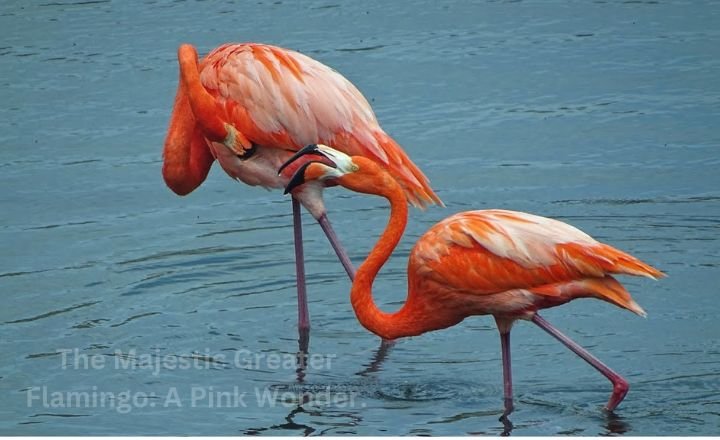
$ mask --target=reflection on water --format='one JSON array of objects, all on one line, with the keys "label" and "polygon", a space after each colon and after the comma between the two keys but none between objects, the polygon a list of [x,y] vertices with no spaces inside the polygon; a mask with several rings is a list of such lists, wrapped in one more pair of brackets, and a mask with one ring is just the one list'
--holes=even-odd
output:
[{"label": "reflection on water", "polygon": [[382,370],[382,365],[385,360],[391,351],[396,342],[391,340],[382,340],[377,350],[368,364],[363,366],[367,367],[355,374],[362,376],[368,376],[374,373],[376,373]]},{"label": "reflection on water", "polygon": [[[511,431],[502,421],[502,373],[496,329],[488,318],[472,318],[453,328],[388,345],[359,327],[348,300],[349,282],[314,220],[304,217],[312,331],[298,341],[290,202],[278,193],[239,185],[215,168],[200,189],[185,198],[175,197],[162,183],[160,152],[177,80],[176,49],[181,42],[195,43],[202,53],[226,41],[264,41],[304,51],[341,71],[367,95],[385,129],[398,140],[429,176],[448,209],[413,210],[405,239],[380,275],[373,292],[385,310],[397,309],[404,299],[406,260],[413,242],[435,221],[461,210],[491,208],[519,209],[564,220],[661,268],[671,276],[659,283],[628,278],[625,284],[650,315],[646,321],[596,301],[578,301],[547,313],[552,321],[631,382],[631,393],[613,415],[602,411],[609,390],[606,381],[542,332],[520,322],[514,330],[513,359],[516,408],[512,416],[512,435],[713,435],[720,424],[720,353],[716,294],[720,217],[718,134],[720,99],[718,5],[711,2],[566,2],[415,2],[259,2],[239,4],[211,2],[126,2],[61,0],[50,2],[3,2],[0,11],[0,170],[2,218],[0,225],[0,286],[4,299],[0,317],[0,434],[91,434],[500,435]],[[326,194],[331,217],[355,264],[363,260],[388,217],[385,201],[333,189]]]},{"label": "reflection on water", "polygon": [[606,420],[606,426],[607,432],[604,434],[624,434],[631,431],[631,426],[620,416],[612,412],[605,412]]}]

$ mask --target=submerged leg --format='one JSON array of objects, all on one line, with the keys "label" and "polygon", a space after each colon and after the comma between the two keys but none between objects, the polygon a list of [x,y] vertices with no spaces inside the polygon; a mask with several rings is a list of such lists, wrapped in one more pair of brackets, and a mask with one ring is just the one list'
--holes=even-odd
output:
[{"label": "submerged leg", "polygon": [[324,212],[317,220],[331,244],[345,270],[351,280],[354,280],[355,270],[344,248],[340,243],[338,238],[328,219],[327,215]]},{"label": "submerged leg", "polygon": [[582,347],[573,341],[537,314],[531,319],[534,323],[558,340],[609,379],[613,385],[613,392],[606,406],[607,411],[613,411],[619,404],[623,400],[629,389],[629,384],[624,378],[612,370]]},{"label": "submerged leg", "polygon": [[299,349],[296,355],[296,379],[298,383],[303,383],[306,375],[307,363],[309,355],[308,349],[309,347],[309,328],[299,328],[299,340],[298,338]]},{"label": "submerged leg", "polygon": [[301,337],[303,339],[303,335],[307,335],[307,331],[310,327],[310,322],[307,301],[307,295],[304,262],[303,242],[300,204],[294,196],[292,200],[295,254],[296,274],[298,307],[298,326]]}]

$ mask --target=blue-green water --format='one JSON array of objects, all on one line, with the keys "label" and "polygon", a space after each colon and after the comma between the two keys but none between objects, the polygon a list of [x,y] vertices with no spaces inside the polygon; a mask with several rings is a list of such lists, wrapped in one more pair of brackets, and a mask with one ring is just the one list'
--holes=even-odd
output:
[{"label": "blue-green water", "polygon": [[[516,406],[513,435],[595,434],[666,435],[718,434],[720,423],[720,327],[717,323],[720,247],[720,3],[697,1],[336,2],[66,1],[6,1],[0,4],[0,185],[0,434],[434,434],[501,433],[502,387],[499,341],[492,318],[472,318],[451,329],[400,341],[378,362],[378,339],[358,326],[348,301],[349,283],[318,226],[306,215],[305,237],[312,328],[308,371],[298,376],[293,359],[298,348],[290,202],[279,193],[236,184],[216,166],[203,186],[186,198],[175,197],[162,183],[160,153],[177,81],[176,47],[190,41],[203,53],[227,41],[263,41],[299,50],[341,71],[368,96],[385,130],[397,139],[427,174],[448,208],[413,212],[406,237],[376,282],[376,299],[390,311],[404,299],[406,258],[414,240],[433,223],[457,211],[494,207],[527,211],[562,219],[665,270],[670,277],[659,282],[626,278],[626,286],[650,315],[646,320],[599,301],[582,300],[546,312],[544,316],[630,380],[631,392],[612,418],[601,411],[610,393],[610,383],[533,325],[520,322],[512,332]],[[326,192],[330,216],[356,264],[363,260],[389,215],[384,201],[333,189]]]}]

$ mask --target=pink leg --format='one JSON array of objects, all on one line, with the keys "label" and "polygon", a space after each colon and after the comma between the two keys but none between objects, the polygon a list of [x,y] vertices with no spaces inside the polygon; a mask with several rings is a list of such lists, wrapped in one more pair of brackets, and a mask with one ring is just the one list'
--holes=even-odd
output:
[{"label": "pink leg", "polygon": [[346,252],[340,243],[338,238],[325,213],[323,213],[317,220],[331,244],[346,272],[351,280],[354,280],[355,274],[355,270]]},{"label": "pink leg", "polygon": [[512,377],[511,368],[510,343],[510,331],[500,333],[501,341],[501,346],[503,369],[504,399],[504,403],[505,409],[501,418],[501,420],[506,419],[509,414],[511,414],[514,409],[513,402]]},{"label": "pink leg", "polygon": [[606,406],[607,411],[613,411],[619,404],[623,400],[629,389],[629,384],[624,378],[612,370],[582,347],[573,341],[537,314],[531,320],[537,325],[562,343],[572,351],[583,359],[596,369],[611,381],[613,385],[613,392]]},{"label": "pink leg", "polygon": [[294,196],[292,200],[294,234],[295,255],[298,309],[298,327],[302,338],[303,333],[307,334],[307,331],[310,327],[310,322],[307,301],[307,296],[305,272],[301,216],[300,204]]}]

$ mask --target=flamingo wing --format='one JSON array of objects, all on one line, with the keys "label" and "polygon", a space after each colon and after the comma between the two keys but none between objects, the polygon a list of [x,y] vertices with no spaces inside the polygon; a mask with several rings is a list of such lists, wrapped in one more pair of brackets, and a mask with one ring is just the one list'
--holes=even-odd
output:
[{"label": "flamingo wing", "polygon": [[502,210],[482,210],[456,214],[435,225],[418,241],[410,256],[410,272],[414,278],[413,282],[424,281],[472,295],[487,295],[516,290],[522,290],[546,297],[563,297],[596,296],[641,314],[642,310],[632,300],[627,292],[610,274],[624,274],[660,278],[662,273],[632,256],[595,240],[577,228],[556,220],[525,213]]},{"label": "flamingo wing", "polygon": [[200,77],[203,85],[215,98],[226,113],[226,118],[246,137],[255,144],[295,151],[308,144],[325,143],[350,155],[362,155],[386,166],[406,191],[409,201],[417,206],[441,202],[431,189],[428,180],[409,158],[398,144],[381,129],[368,102],[355,86],[333,69],[300,53],[268,45],[248,43],[222,45],[202,59]]}]

